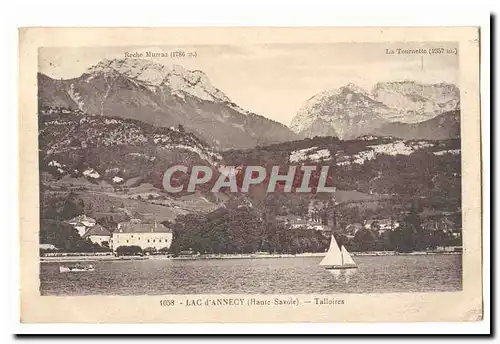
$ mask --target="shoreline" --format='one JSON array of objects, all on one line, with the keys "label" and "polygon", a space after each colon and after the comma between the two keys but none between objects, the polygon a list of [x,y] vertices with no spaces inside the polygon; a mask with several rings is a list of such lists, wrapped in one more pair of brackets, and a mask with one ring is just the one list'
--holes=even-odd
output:
[{"label": "shoreline", "polygon": [[[84,255],[49,257],[40,257],[40,262],[71,262],[94,261],[118,261],[141,260],[200,260],[223,259],[253,259],[286,258],[296,258],[319,257],[325,256],[326,252],[318,252],[314,253],[286,254],[212,254],[192,256],[185,256],[173,257],[165,255],[137,256],[123,256],[117,257],[113,255],[90,256]],[[450,251],[451,252],[441,251],[420,251],[416,252],[400,253],[392,251],[375,251],[373,252],[351,252],[352,256],[410,256],[433,255],[457,255],[462,254],[462,252]]]}]

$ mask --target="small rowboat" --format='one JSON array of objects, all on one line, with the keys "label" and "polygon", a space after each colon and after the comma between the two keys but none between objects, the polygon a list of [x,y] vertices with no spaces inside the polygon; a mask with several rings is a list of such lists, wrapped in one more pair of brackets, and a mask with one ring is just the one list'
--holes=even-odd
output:
[{"label": "small rowboat", "polygon": [[60,266],[59,269],[60,273],[67,272],[78,272],[95,271],[95,267],[92,265],[82,265],[78,264],[74,266]]}]

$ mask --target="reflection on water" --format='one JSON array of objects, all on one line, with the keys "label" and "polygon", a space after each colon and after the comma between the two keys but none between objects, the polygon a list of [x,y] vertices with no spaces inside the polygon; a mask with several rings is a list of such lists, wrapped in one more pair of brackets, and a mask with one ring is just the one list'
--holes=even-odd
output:
[{"label": "reflection on water", "polygon": [[318,265],[322,257],[275,258],[257,259],[171,260],[103,261],[94,261],[95,272],[59,273],[60,262],[41,263],[40,288],[42,295],[96,295],[100,294],[117,295],[192,294],[249,293],[269,294],[273,293],[288,294],[313,293],[364,293],[454,291],[461,289],[462,272],[461,255],[429,255],[425,256],[356,256],[357,269],[327,270]]},{"label": "reflection on water", "polygon": [[328,271],[333,277],[334,275],[335,280],[339,282],[348,283],[350,282],[352,276],[356,274],[357,270],[358,269],[329,269]]},{"label": "reflection on water", "polygon": [[357,269],[347,269],[345,272],[345,279],[346,283],[349,283],[351,276],[353,276],[355,273],[356,275]]}]

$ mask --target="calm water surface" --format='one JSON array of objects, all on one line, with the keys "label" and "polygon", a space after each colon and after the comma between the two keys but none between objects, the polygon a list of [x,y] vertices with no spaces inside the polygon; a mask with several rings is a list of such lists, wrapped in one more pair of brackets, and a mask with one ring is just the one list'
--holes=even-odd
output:
[{"label": "calm water surface", "polygon": [[59,266],[66,263],[41,262],[41,295],[97,295],[101,294],[124,295],[185,294],[215,294],[228,293],[255,294],[276,293],[289,294],[312,293],[370,293],[452,291],[462,290],[462,255],[428,255],[426,256],[359,256],[354,258],[360,268],[342,272],[338,275],[333,274],[318,265],[322,257],[273,258],[257,259],[170,260],[104,261],[96,261],[92,263],[96,268],[94,272],[60,273]]}]

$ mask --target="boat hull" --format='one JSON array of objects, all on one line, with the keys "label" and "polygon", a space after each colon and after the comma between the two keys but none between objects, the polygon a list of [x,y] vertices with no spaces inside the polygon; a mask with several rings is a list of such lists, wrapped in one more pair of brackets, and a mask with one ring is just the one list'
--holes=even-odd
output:
[{"label": "boat hull", "polygon": [[335,265],[331,266],[323,266],[328,270],[336,270],[351,269],[355,269],[359,268],[355,265]]},{"label": "boat hull", "polygon": [[95,271],[95,268],[74,268],[64,267],[60,267],[59,270],[61,273],[68,272],[88,272]]}]

